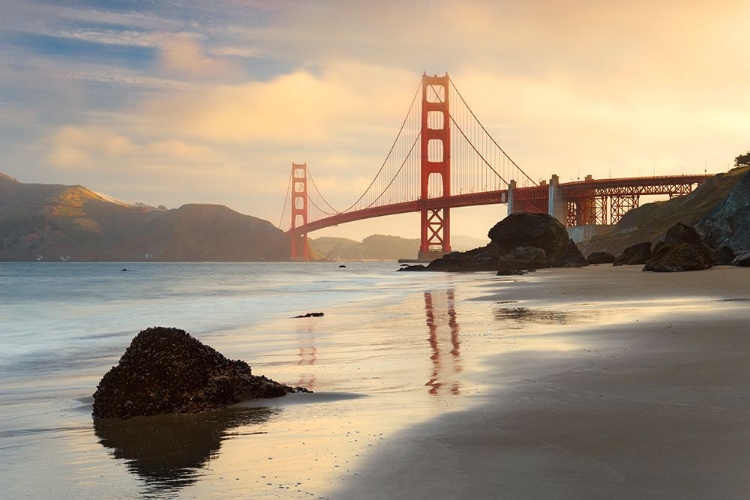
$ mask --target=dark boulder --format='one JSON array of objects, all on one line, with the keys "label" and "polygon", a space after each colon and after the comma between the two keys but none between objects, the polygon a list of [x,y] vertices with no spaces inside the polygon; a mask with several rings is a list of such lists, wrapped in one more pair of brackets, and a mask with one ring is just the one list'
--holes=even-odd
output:
[{"label": "dark boulder", "polygon": [[713,253],[708,247],[704,246],[691,245],[686,243],[677,243],[673,244],[664,244],[654,251],[651,258],[646,264],[643,271],[668,272],[688,271],[708,269],[713,266],[714,262]]},{"label": "dark boulder", "polygon": [[666,245],[679,243],[683,243],[702,247],[706,246],[701,237],[693,226],[688,225],[681,222],[679,222],[668,229],[663,242]]},{"label": "dark boulder", "polygon": [[452,252],[447,254],[442,257],[431,262],[426,268],[426,270],[433,271],[460,272],[497,271],[501,257],[500,249],[493,242],[488,245],[465,252]]},{"label": "dark boulder", "polygon": [[546,251],[542,248],[527,246],[529,247],[515,247],[507,256],[507,257],[514,260],[531,266],[532,267],[543,267],[546,262]]},{"label": "dark boulder", "polygon": [[586,260],[570,238],[566,229],[554,216],[544,214],[520,212],[511,214],[497,224],[488,232],[488,236],[499,249],[501,254],[507,254],[517,247],[536,247],[544,250],[546,256],[545,267],[573,267],[587,264]]},{"label": "dark boulder", "polygon": [[290,392],[308,392],[301,388],[293,388],[273,381],[261,376],[252,376],[250,365],[240,360],[230,360],[212,348],[203,344],[184,331],[175,328],[153,327],[140,332],[133,340],[121,358],[117,366],[112,367],[102,378],[93,397],[93,416],[103,418],[125,418],[171,413],[192,413],[223,408],[243,400],[282,396]]},{"label": "dark boulder", "polygon": [[567,231],[563,225],[552,216],[545,214],[518,212],[509,215],[489,230],[488,235],[491,240],[500,247],[504,247],[508,252],[516,247],[537,247],[554,252],[563,246],[569,238]]},{"label": "dark boulder", "polygon": [[587,260],[580,251],[575,243],[572,239],[570,238],[563,248],[562,252],[559,253],[556,260],[554,261],[554,265],[550,263],[550,267],[584,267],[589,265]]},{"label": "dark boulder", "polygon": [[606,252],[593,252],[588,256],[587,260],[589,264],[611,264],[615,262],[615,256],[610,253]]},{"label": "dark boulder", "polygon": [[664,241],[657,244],[649,260],[644,267],[644,271],[668,272],[687,271],[708,269],[714,265],[714,251],[705,245],[696,230],[691,226],[678,222],[667,231]]},{"label": "dark boulder", "polygon": [[732,261],[731,265],[734,266],[746,267],[750,267],[750,251],[744,251],[737,255],[735,259]]},{"label": "dark boulder", "polygon": [[725,245],[715,250],[714,254],[715,264],[719,266],[730,265],[734,260],[736,256],[735,251],[730,247]]},{"label": "dark boulder", "polygon": [[499,222],[490,230],[488,235],[492,241],[486,246],[466,252],[452,252],[430,263],[426,268],[431,271],[503,271],[532,269],[550,267],[571,267],[584,266],[588,263],[569,236],[564,226],[555,218],[545,214],[523,213],[514,213]]},{"label": "dark boulder", "polygon": [[642,242],[626,248],[623,252],[615,258],[614,264],[615,266],[626,265],[644,265],[651,257],[651,242]]},{"label": "dark boulder", "polygon": [[546,267],[546,254],[543,249],[535,247],[516,247],[508,254],[499,256],[495,266],[496,269],[505,271],[527,269],[543,268]]}]

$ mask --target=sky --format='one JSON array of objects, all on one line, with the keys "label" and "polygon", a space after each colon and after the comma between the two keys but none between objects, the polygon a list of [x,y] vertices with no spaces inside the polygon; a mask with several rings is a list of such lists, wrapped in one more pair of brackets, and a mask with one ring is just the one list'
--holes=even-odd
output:
[{"label": "sky", "polygon": [[[376,174],[396,135],[422,73],[449,74],[484,126],[511,157],[534,178],[547,179],[556,172],[564,182],[592,174],[595,178],[727,171],[736,156],[750,150],[750,3],[745,0],[677,1],[528,0],[524,1],[454,0],[307,0],[66,0],[0,0],[0,171],[24,182],[79,184],[123,201],[175,208],[187,203],[221,203],[239,212],[279,223],[292,162],[307,162],[329,203],[344,208],[357,199],[356,187]],[[418,215],[412,214],[341,225],[311,235],[361,238],[374,233],[419,237]],[[459,209],[452,212],[452,233],[481,237],[506,213],[503,206]]]}]

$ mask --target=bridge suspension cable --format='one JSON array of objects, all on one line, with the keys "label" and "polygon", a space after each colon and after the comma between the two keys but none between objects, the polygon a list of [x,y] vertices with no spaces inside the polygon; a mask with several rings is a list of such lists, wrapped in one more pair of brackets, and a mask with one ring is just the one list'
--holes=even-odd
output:
[{"label": "bridge suspension cable", "polygon": [[313,187],[315,191],[320,198],[331,211],[332,212],[327,212],[320,209],[311,199],[311,203],[313,203],[316,208],[327,215],[334,215],[340,213],[340,211],[336,210],[325,198],[320,191],[315,182],[314,178],[310,169],[308,169],[308,176],[311,181]]},{"label": "bridge suspension cable", "polygon": [[[495,140],[479,120],[458,89],[452,79],[450,79],[451,86],[465,107],[474,119],[486,136],[510,163],[519,172],[533,185],[536,186],[537,184],[522,168],[517,165],[515,161],[511,158]],[[454,124],[455,124],[455,120],[451,117]],[[455,125],[459,127],[458,124]]]},{"label": "bridge suspension cable", "polygon": [[290,172],[288,185],[282,210],[278,226],[279,229],[284,230],[284,220],[286,213],[286,209],[290,194],[292,186],[292,179],[294,173]]},{"label": "bridge suspension cable", "polygon": [[[506,190],[510,180],[517,180],[526,185],[536,186],[536,182],[515,163],[492,137],[465,100],[453,81],[449,79],[450,85],[434,87],[420,99],[423,81],[418,86],[396,136],[378,171],[361,194],[353,203],[343,210],[336,209],[322,193],[309,167],[306,174],[310,182],[310,189],[306,192],[308,209],[307,219],[308,223],[360,212],[364,218],[374,210],[385,213],[389,212],[389,207],[415,202],[422,198],[421,190],[423,162],[443,157],[443,142],[430,139],[427,144],[427,154],[416,147],[425,129],[443,129],[446,120],[457,133],[449,135],[450,141],[445,147],[450,149],[450,183],[446,184],[449,191],[443,193],[443,182],[427,181],[427,199],[473,193],[488,193]],[[441,103],[445,112],[422,111],[423,99],[430,103]],[[347,220],[356,220],[355,216],[347,216]],[[293,178],[289,183],[293,190]],[[288,203],[285,199],[284,211]]]},{"label": "bridge suspension cable", "polygon": [[[414,123],[410,123],[419,113],[412,113],[415,108],[415,104],[421,88],[421,81],[415,92],[408,110],[397,135],[387,155],[380,168],[373,179],[360,197],[347,208],[338,213],[349,212],[360,204],[376,184],[387,165],[389,160],[399,145],[399,140],[406,129],[410,132],[408,129],[415,128]],[[417,132],[417,136],[409,149],[408,154],[404,155],[404,159],[397,170],[387,183],[383,189],[378,190],[377,196],[369,203],[365,203],[364,208],[369,208],[383,196],[388,188],[392,186],[395,179],[401,173],[406,162],[409,158],[419,137],[419,132]],[[410,124],[409,128],[406,124]]]}]

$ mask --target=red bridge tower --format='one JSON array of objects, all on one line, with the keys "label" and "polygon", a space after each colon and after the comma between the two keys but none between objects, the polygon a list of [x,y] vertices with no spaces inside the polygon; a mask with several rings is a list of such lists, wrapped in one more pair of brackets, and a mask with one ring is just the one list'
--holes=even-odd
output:
[{"label": "red bridge tower", "polygon": [[300,164],[292,163],[292,183],[291,228],[290,232],[291,240],[291,259],[294,261],[302,260],[309,261],[309,250],[306,229],[298,230],[300,227],[305,228],[308,221],[307,167],[306,163]]},{"label": "red bridge tower", "polygon": [[[450,183],[450,167],[451,149],[449,101],[449,90],[450,80],[447,72],[443,77],[423,75],[422,80],[421,131],[421,188],[420,201],[426,201],[430,196],[430,178],[441,185],[441,189],[433,189],[433,197],[447,197],[451,196]],[[432,259],[450,251],[450,208],[432,209],[421,209],[421,240],[419,259]]]}]

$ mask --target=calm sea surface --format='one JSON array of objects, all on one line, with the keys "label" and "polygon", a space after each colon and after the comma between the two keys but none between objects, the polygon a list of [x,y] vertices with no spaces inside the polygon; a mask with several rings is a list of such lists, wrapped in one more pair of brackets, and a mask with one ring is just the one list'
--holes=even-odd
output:
[{"label": "calm sea surface", "polygon": [[[477,309],[486,305],[466,300],[478,293],[476,282],[496,280],[491,277],[396,272],[395,263],[300,264],[0,263],[0,489],[2,498],[266,498],[319,498],[358,471],[368,455],[397,430],[445,411],[464,408],[477,384],[471,380],[492,316]],[[257,408],[251,406],[206,415],[158,417],[119,422],[92,420],[91,397],[101,376],[118,360],[136,333],[150,326],[180,327],[231,358],[248,360],[255,372],[288,384],[308,386],[315,395],[293,395]],[[291,319],[293,315],[322,311],[324,318]]]}]

